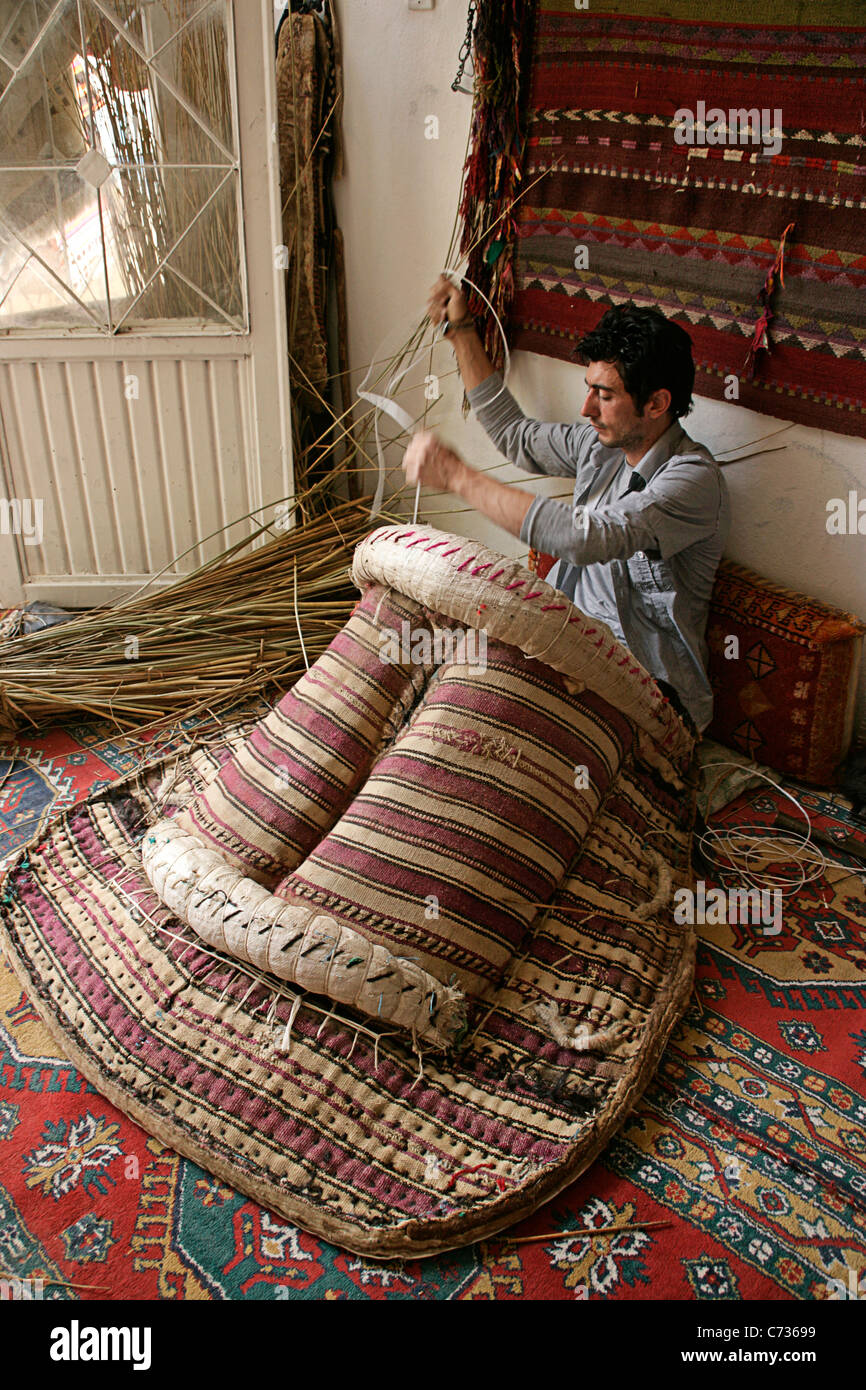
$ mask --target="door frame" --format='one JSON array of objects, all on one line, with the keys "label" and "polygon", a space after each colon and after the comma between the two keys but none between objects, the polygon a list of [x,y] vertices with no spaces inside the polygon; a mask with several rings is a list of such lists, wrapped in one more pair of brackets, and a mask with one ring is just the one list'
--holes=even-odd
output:
[{"label": "door frame", "polygon": [[[251,509],[277,498],[294,496],[294,485],[286,312],[285,271],[278,249],[282,241],[273,0],[229,0],[228,37],[236,74],[235,130],[240,180],[240,264],[247,286],[248,332],[206,331],[164,333],[154,330],[99,335],[73,330],[0,335],[0,371],[4,363],[143,363],[165,359],[184,361],[227,358],[244,360],[246,470]],[[110,602],[139,587],[148,575],[50,574],[31,572],[29,549],[20,535],[0,533],[0,606],[43,599],[79,608]],[[10,452],[9,437],[0,414],[0,473],[7,500],[15,499],[23,476]],[[161,586],[177,581],[178,573],[153,581]],[[238,540],[239,529],[233,528],[223,544]],[[189,545],[201,538],[189,535]]]}]

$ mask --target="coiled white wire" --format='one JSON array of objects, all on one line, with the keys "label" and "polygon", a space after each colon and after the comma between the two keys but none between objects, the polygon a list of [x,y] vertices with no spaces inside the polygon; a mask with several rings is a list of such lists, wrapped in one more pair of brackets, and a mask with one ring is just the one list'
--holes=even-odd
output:
[{"label": "coiled white wire", "polygon": [[[753,767],[749,772],[761,778],[791,802],[804,819],[807,827],[804,835],[759,824],[706,829],[696,840],[707,863],[716,869],[723,880],[725,874],[736,873],[742,882],[758,890],[780,891],[783,897],[796,895],[809,883],[826,876],[828,869],[846,868],[826,856],[812,838],[812,823],[808,812],[796,798],[777,782]],[[790,872],[774,872],[764,866],[768,859],[780,868],[780,860],[792,868]],[[740,763],[719,761],[708,765],[713,768],[742,767]],[[866,872],[865,866],[851,870],[851,876],[858,876]]]}]

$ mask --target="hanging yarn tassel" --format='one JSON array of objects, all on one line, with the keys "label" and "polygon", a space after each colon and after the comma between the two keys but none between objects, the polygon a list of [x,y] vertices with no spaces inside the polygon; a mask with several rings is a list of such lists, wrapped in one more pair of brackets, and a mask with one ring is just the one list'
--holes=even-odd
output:
[{"label": "hanging yarn tassel", "polygon": [[[506,320],[514,292],[513,257],[518,228],[512,207],[519,190],[526,133],[526,113],[537,0],[480,1],[474,35],[474,62],[476,85],[470,153],[466,163],[460,207],[463,228],[460,251],[468,256],[467,276],[482,289],[500,318]],[[486,317],[483,342],[495,368],[501,368],[504,358],[494,317]],[[480,298],[470,297],[470,312],[480,318],[485,306]]]},{"label": "hanging yarn tassel", "polygon": [[786,238],[796,224],[792,221],[786,227],[781,237],[778,250],[773,264],[766,278],[758,297],[763,310],[756,325],[751,345],[744,363],[744,370],[748,370],[750,376],[754,376],[757,352],[761,350],[769,351],[771,346],[768,331],[769,323],[773,315],[771,301],[775,288],[777,273],[780,285],[784,288],[784,255]]}]

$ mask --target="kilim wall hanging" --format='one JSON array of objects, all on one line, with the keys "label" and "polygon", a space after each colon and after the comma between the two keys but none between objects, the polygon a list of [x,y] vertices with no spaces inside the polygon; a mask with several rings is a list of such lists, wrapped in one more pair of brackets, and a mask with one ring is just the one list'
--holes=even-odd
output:
[{"label": "kilim wall hanging", "polygon": [[858,436],[866,433],[866,36],[862,0],[827,0],[816,8],[794,0],[766,0],[756,24],[754,7],[717,0],[609,0],[583,8],[564,0],[481,0],[475,38],[476,102],[463,198],[464,250],[472,248],[468,273],[509,316],[513,346],[573,361],[576,343],[610,304],[654,305],[690,331],[697,365],[696,392],[802,423]]}]

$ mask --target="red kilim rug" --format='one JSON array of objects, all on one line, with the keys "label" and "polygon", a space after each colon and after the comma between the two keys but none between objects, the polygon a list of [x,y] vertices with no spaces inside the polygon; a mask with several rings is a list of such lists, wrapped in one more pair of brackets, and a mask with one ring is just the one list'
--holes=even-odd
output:
[{"label": "red kilim rug", "polygon": [[[504,1236],[419,1263],[373,1263],[345,1253],[291,1226],[156,1142],[99,1095],[60,1055],[6,963],[0,961],[0,1244],[4,1275],[45,1280],[44,1297],[59,1299],[367,1299],[808,1300],[828,1298],[866,1270],[866,948],[866,895],[860,875],[845,876],[845,854],[827,850],[833,868],[785,904],[783,931],[774,937],[736,926],[700,926],[696,992],[648,1090],[606,1152],[573,1188]],[[106,731],[86,726],[52,730],[0,760],[0,852],[28,840],[49,807],[59,811],[131,770],[136,760],[117,743],[93,747]],[[831,798],[812,791],[799,794],[815,824],[835,836],[866,835]],[[718,822],[770,822],[791,804],[770,789],[721,813]],[[668,1225],[591,1241],[574,1229],[656,1220]],[[521,1242],[522,1237],[548,1233],[547,1242]]]},{"label": "red kilim rug", "polygon": [[[567,360],[606,307],[628,302],[657,307],[688,330],[695,345],[697,393],[842,434],[866,433],[866,167],[863,150],[863,94],[866,77],[866,30],[862,0],[825,0],[808,14],[799,0],[765,0],[758,13],[717,0],[606,0],[583,7],[559,0],[481,0],[475,59],[481,76],[463,201],[464,249],[477,240],[466,274],[510,314],[513,346]],[[498,351],[492,319],[487,342]]]}]

